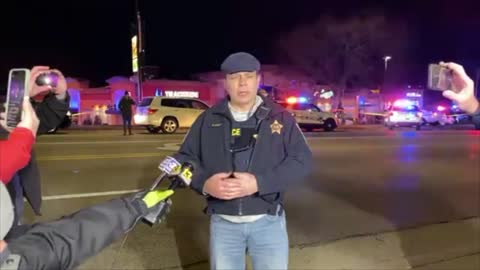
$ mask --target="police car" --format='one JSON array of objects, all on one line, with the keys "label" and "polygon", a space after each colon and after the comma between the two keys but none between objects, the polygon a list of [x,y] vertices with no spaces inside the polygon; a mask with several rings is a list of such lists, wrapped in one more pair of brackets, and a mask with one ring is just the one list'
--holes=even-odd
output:
[{"label": "police car", "polygon": [[434,111],[426,110],[422,110],[423,123],[427,125],[434,125],[432,126],[441,125],[445,125],[454,124],[455,122],[455,118],[447,114],[446,109],[446,108],[442,106],[438,106],[436,110]]},{"label": "police car", "polygon": [[385,125],[391,130],[397,127],[414,127],[418,130],[420,130],[422,123],[423,125],[422,113],[420,109],[414,104],[409,100],[396,100],[389,110],[385,118]]},{"label": "police car", "polygon": [[307,131],[311,131],[315,129],[323,129],[326,131],[334,131],[337,127],[337,123],[333,113],[325,112],[312,103],[309,103],[307,99],[303,97],[298,98],[296,97],[290,97],[285,101],[275,101],[282,106],[294,116],[297,122],[301,128]]}]

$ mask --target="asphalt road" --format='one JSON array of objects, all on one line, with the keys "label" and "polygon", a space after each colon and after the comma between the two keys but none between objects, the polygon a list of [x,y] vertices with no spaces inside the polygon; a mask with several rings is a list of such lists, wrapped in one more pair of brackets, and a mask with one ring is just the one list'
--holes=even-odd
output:
[{"label": "asphalt road", "polygon": [[[286,210],[291,246],[309,246],[354,236],[461,219],[480,215],[480,132],[464,130],[423,130],[418,132],[407,129],[389,131],[381,128],[346,130],[330,133],[319,132],[306,134],[314,155],[314,173],[304,182],[300,182],[287,193]],[[31,222],[56,218],[84,207],[118,196],[123,193],[148,186],[159,173],[156,167],[161,159],[176,150],[184,135],[147,134],[138,129],[134,136],[123,137],[120,131],[91,131],[72,131],[40,137],[35,146],[42,176],[44,201],[42,217],[34,217],[28,209],[26,220]],[[204,261],[208,258],[208,218],[201,213],[204,206],[203,199],[189,190],[181,190],[173,198],[174,206],[168,218],[168,223],[152,229],[144,225],[139,226],[126,243],[127,252],[120,256],[124,267],[129,263],[140,260],[143,268],[172,267],[175,263],[168,261],[159,261],[159,257],[174,257],[183,265],[189,265]],[[113,253],[108,253],[96,266],[109,264]]]}]

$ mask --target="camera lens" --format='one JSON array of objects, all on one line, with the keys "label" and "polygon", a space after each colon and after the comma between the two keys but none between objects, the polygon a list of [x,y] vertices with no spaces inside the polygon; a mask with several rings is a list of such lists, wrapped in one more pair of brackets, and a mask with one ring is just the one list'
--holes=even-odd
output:
[{"label": "camera lens", "polygon": [[58,78],[59,78],[58,74],[52,72],[50,73],[43,73],[38,76],[35,82],[38,86],[42,86],[49,85],[53,87],[56,87],[58,82]]}]

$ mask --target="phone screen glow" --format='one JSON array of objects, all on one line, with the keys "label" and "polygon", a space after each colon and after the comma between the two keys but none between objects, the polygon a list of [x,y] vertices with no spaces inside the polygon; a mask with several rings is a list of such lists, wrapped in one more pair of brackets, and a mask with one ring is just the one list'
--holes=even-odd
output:
[{"label": "phone screen glow", "polygon": [[21,120],[22,112],[22,105],[25,94],[26,88],[25,82],[26,78],[26,71],[12,71],[9,85],[8,94],[7,117],[6,122],[8,127],[16,127]]}]

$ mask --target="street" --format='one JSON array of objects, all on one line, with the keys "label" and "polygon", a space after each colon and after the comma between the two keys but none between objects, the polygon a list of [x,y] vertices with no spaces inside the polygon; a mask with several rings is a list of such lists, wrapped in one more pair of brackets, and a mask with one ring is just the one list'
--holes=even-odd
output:
[{"label": "street", "polygon": [[[314,173],[304,182],[300,182],[287,193],[285,205],[291,246],[308,247],[350,237],[458,220],[478,216],[480,212],[480,174],[479,170],[480,132],[467,130],[423,130],[418,132],[408,129],[389,131],[381,127],[371,130],[342,130],[331,133],[319,132],[305,134],[314,154]],[[44,200],[42,217],[34,217],[29,207],[26,221],[31,222],[56,218],[84,207],[110,199],[135,190],[147,187],[159,173],[156,168],[160,160],[177,149],[185,133],[173,135],[149,134],[138,128],[133,136],[122,136],[120,130],[82,131],[67,130],[56,134],[39,137],[35,148],[42,176],[42,185]],[[203,213],[204,199],[190,190],[180,190],[173,197],[173,206],[166,223],[152,229],[143,224],[137,227],[127,239],[120,256],[116,256],[119,246],[118,242],[99,258],[93,260],[91,265],[109,267],[114,264],[121,267],[166,268],[182,265],[188,268],[208,260],[208,219]]]}]

